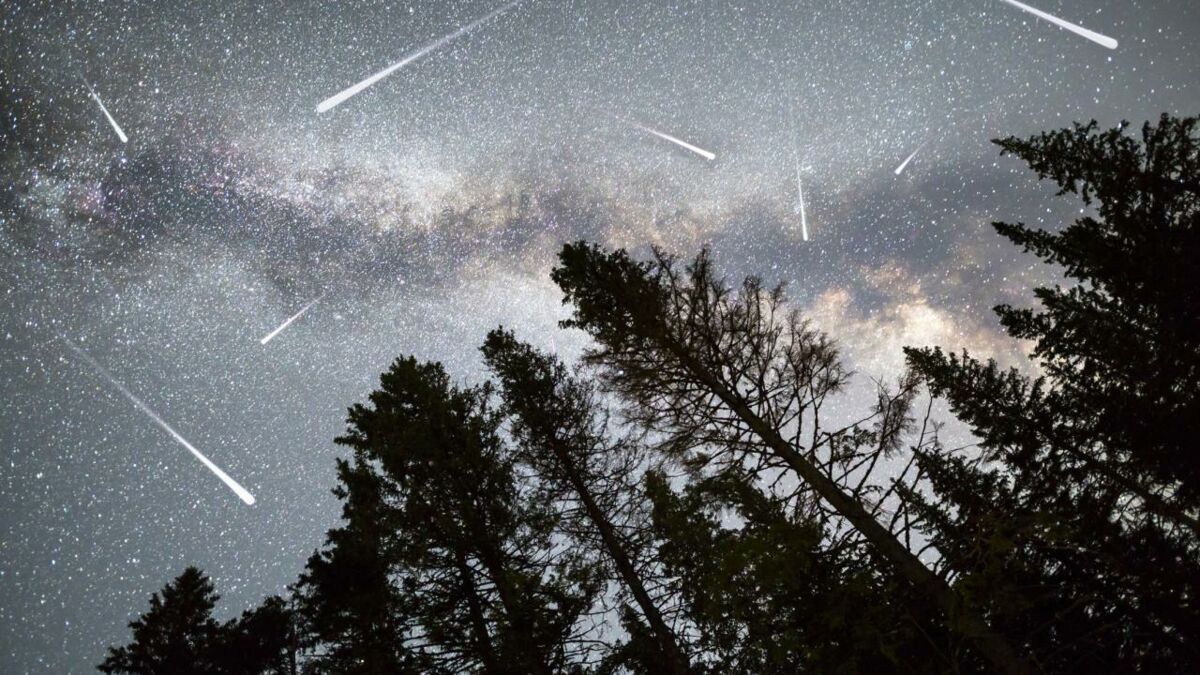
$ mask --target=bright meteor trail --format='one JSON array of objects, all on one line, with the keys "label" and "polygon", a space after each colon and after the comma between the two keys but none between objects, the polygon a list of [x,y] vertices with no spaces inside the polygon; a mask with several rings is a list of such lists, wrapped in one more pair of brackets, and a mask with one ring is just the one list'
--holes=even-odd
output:
[{"label": "bright meteor trail", "polygon": [[621,123],[651,134],[677,145],[710,161],[715,159],[715,154],[673,136],[634,121],[625,118],[613,113],[600,108],[590,108],[594,111],[611,118],[616,121]]},{"label": "bright meteor trail", "polygon": [[705,158],[710,161],[715,159],[715,154],[670,135],[640,124],[632,123],[635,127],[675,144]]},{"label": "bright meteor trail", "polygon": [[1087,29],[1054,16],[1015,0],[1002,0],[1015,7],[1054,24],[1109,49],[1116,49],[1118,42],[1114,39]]},{"label": "bright meteor trail", "polygon": [[87,87],[91,96],[96,102],[112,127],[118,136],[122,143],[128,143],[128,138],[111,114],[109,112],[100,98],[93,88],[88,83]]},{"label": "bright meteor trail", "polygon": [[907,166],[916,156],[924,146],[926,142],[922,142],[894,171],[894,175],[900,176]]},{"label": "bright meteor trail", "polygon": [[806,216],[803,190],[802,183],[799,173],[799,167],[797,167],[797,177],[798,199],[799,214],[801,218],[802,236],[803,241],[808,241],[809,239]]},{"label": "bright meteor trail", "polygon": [[801,220],[802,236],[803,241],[809,240],[801,175],[801,166],[799,150],[797,139],[797,133],[794,110],[792,110],[790,115],[792,124],[791,133],[796,175],[798,202],[797,206]]},{"label": "bright meteor trail", "polygon": [[322,113],[327,112],[340,104],[396,71],[444,45],[471,31],[480,25],[497,16],[506,12],[523,0],[514,0],[506,5],[460,28],[456,31],[432,42],[410,54],[400,61],[376,73],[356,84],[328,98],[316,106],[316,113]]},{"label": "bright meteor trail", "polygon": [[264,337],[260,339],[260,344],[265,345],[305,313],[324,296],[321,295],[311,301],[303,307],[274,330]]},{"label": "bright meteor trail", "polygon": [[90,356],[68,339],[63,338],[66,345],[78,356],[98,372],[125,396],[135,407],[148,416],[158,425],[188,450],[212,472],[244,502],[248,505],[252,505],[256,502],[252,494],[223,471],[178,433],[165,421],[116,379],[113,375]]}]

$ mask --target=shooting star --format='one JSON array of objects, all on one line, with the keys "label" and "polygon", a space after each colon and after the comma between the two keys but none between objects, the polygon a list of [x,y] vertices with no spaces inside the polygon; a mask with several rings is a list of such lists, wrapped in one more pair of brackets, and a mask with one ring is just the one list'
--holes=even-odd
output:
[{"label": "shooting star", "polygon": [[805,204],[801,179],[799,173],[799,165],[797,165],[797,176],[798,202],[799,214],[801,218],[802,236],[802,241],[808,241],[809,239],[805,208]]},{"label": "shooting star", "polygon": [[284,330],[291,324],[303,315],[325,295],[323,294],[314,299],[304,306],[296,313],[289,318],[274,330],[264,337],[260,339],[260,344],[265,345],[271,340]]},{"label": "shooting star", "polygon": [[801,166],[794,109],[792,109],[791,116],[791,126],[792,146],[795,163],[798,201],[797,205],[799,214],[801,218],[802,236],[803,241],[809,241],[801,174]]},{"label": "shooting star", "polygon": [[316,112],[323,113],[332,109],[389,75],[448,43],[470,32],[482,24],[510,10],[524,0],[514,0],[507,4],[443,37],[439,38],[405,57],[400,61],[372,75],[358,83],[326,99],[317,105]]},{"label": "shooting star", "polygon": [[900,176],[907,166],[916,156],[928,141],[924,141],[894,170],[894,175]]},{"label": "shooting star", "polygon": [[91,96],[96,102],[112,127],[118,136],[122,143],[128,143],[128,138],[117,122],[109,112],[100,98],[94,89],[90,84],[85,82]]},{"label": "shooting star", "polygon": [[715,159],[715,154],[673,136],[640,124],[630,122],[631,125],[677,145],[711,161]]},{"label": "shooting star", "polygon": [[1004,2],[1033,15],[1045,20],[1109,49],[1116,49],[1118,45],[1117,40],[1074,24],[1015,0],[1003,0]]},{"label": "shooting star", "polygon": [[216,465],[184,438],[164,420],[122,384],[106,369],[85,352],[68,339],[62,338],[66,345],[79,357],[87,363],[107,380],[139,410],[149,417],[175,440],[187,449],[241,499],[246,505],[252,505],[256,502],[253,495]]}]

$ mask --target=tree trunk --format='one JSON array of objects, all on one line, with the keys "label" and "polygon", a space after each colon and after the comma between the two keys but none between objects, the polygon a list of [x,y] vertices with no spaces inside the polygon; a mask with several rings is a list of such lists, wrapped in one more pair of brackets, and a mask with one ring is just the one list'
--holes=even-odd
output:
[{"label": "tree trunk", "polygon": [[479,598],[471,571],[462,553],[456,553],[456,565],[463,580],[466,592],[473,631],[477,647],[486,672],[499,674],[504,672],[495,655],[482,609],[482,604]]},{"label": "tree trunk", "polygon": [[704,384],[738,415],[763,442],[860,533],[881,557],[891,563],[899,574],[921,591],[929,593],[947,617],[947,628],[967,639],[987,658],[998,671],[1012,675],[1025,675],[1032,670],[1004,637],[992,630],[974,608],[968,606],[946,582],[932,572],[885,528],[869,514],[863,505],[843,491],[783,438],[679,344],[668,336],[660,336],[662,343],[690,373]]},{"label": "tree trunk", "polygon": [[589,518],[597,528],[605,548],[613,560],[618,572],[633,596],[654,634],[665,661],[662,665],[665,671],[677,675],[686,675],[691,672],[690,663],[677,643],[674,635],[647,591],[615,530],[595,501],[566,450],[557,438],[550,437],[550,446],[584,506]]}]

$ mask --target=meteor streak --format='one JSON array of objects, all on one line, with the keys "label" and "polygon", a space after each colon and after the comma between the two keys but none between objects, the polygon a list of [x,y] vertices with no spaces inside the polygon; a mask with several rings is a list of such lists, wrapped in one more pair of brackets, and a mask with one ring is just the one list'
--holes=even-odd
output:
[{"label": "meteor streak", "polygon": [[640,124],[634,123],[630,123],[635,127],[652,134],[686,149],[711,161],[715,159],[715,154],[670,135]]},{"label": "meteor streak", "polygon": [[128,143],[128,138],[114,118],[109,112],[96,92],[89,83],[87,87],[91,96],[96,102],[112,127],[118,136],[122,143]]},{"label": "meteor streak", "polygon": [[798,201],[799,213],[801,218],[802,234],[803,241],[809,241],[805,209],[805,205],[802,184],[799,173],[799,166],[797,166],[797,175]]},{"label": "meteor streak", "polygon": [[252,494],[227,474],[184,438],[164,420],[122,384],[106,369],[85,352],[68,339],[63,338],[66,345],[78,356],[98,372],[134,405],[139,410],[149,417],[175,440],[187,449],[241,499],[246,505],[254,505],[255,499]]},{"label": "meteor streak", "polygon": [[798,210],[801,218],[802,236],[803,241],[809,241],[801,174],[801,167],[799,149],[797,139],[797,133],[794,109],[791,109],[791,117],[792,127],[791,132],[796,175],[798,199]]},{"label": "meteor streak", "polygon": [[413,52],[398,62],[380,71],[328,98],[317,105],[316,113],[325,113],[379,81],[416,60],[471,31],[480,25],[501,14],[505,13],[524,0],[514,0],[507,4],[445,36],[440,38]]},{"label": "meteor streak", "polygon": [[894,174],[898,176],[904,171],[906,167],[916,156],[924,146],[926,142],[922,142],[894,171]]},{"label": "meteor streak", "polygon": [[323,297],[323,294],[308,303],[274,330],[264,337],[260,339],[260,344],[265,345],[305,313]]},{"label": "meteor streak", "polygon": [[1004,2],[1076,34],[1109,49],[1116,49],[1118,45],[1117,40],[1074,24],[1015,0],[1003,0]]}]

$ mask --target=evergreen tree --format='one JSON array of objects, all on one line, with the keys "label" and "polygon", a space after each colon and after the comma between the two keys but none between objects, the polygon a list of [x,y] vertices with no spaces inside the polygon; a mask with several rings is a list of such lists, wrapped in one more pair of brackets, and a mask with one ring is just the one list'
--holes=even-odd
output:
[{"label": "evergreen tree", "polygon": [[[439,364],[420,364],[411,358],[397,360],[370,397],[371,407],[356,405],[350,411],[348,433],[337,441],[354,449],[353,461],[341,463],[341,497],[368,521],[331,534],[330,545],[311,564],[309,577],[325,576],[329,581],[311,583],[309,604],[351,614],[363,607],[378,616],[371,624],[408,619],[379,633],[394,641],[393,650],[406,643],[435,667],[451,672],[544,673],[565,672],[573,660],[572,639],[577,622],[598,589],[591,571],[569,551],[556,550],[551,538],[558,519],[553,505],[526,498],[518,481],[511,452],[498,433],[503,418],[493,407],[490,387],[455,388]],[[363,590],[379,589],[385,594],[339,608],[336,597],[323,597],[326,589],[350,582],[353,594],[360,591],[345,577],[365,568],[368,572]],[[338,617],[347,626],[360,626],[366,616]],[[346,654],[353,660],[361,651],[352,641]],[[319,635],[328,619],[328,614],[315,618]]]},{"label": "evergreen tree", "polygon": [[500,381],[503,399],[514,418],[513,430],[524,451],[523,457],[555,494],[564,496],[578,505],[581,540],[587,545],[599,549],[615,571],[616,581],[637,606],[640,618],[629,617],[629,621],[643,621],[653,653],[651,657],[659,672],[680,674],[690,672],[689,661],[652,590],[639,532],[637,510],[629,498],[635,493],[626,478],[638,473],[640,456],[636,442],[615,437],[596,398],[595,387],[573,377],[559,360],[516,340],[512,333],[501,329],[490,332],[482,350],[488,365]]},{"label": "evergreen tree", "polygon": [[998,144],[1089,206],[1089,213],[1056,233],[997,222],[996,230],[1046,262],[1060,266],[1074,284],[1034,290],[1042,309],[996,308],[1003,325],[1015,337],[1034,341],[1033,355],[1045,375],[1036,378],[935,348],[907,350],[908,362],[979,436],[984,455],[976,460],[940,451],[919,456],[936,496],[909,495],[946,564],[956,570],[960,590],[987,606],[1011,634],[1022,635],[1047,671],[1074,671],[1090,668],[1182,673],[1200,667],[1200,611],[1195,600],[1200,593],[1199,462],[1192,445],[1200,428],[1200,296],[1188,270],[1200,254],[1200,150],[1196,118],[1178,119],[1163,115],[1157,124],[1145,124],[1139,141],[1119,128],[1100,133],[1095,122],[1022,140],[1007,138]]},{"label": "evergreen tree", "polygon": [[603,383],[631,404],[635,415],[647,428],[668,434],[678,446],[716,445],[736,465],[747,461],[788,471],[854,530],[877,561],[891,573],[933,599],[937,609],[921,619],[932,629],[943,627],[962,637],[999,672],[1024,673],[1031,669],[1009,640],[989,626],[983,614],[924,564],[908,546],[876,518],[876,509],[863,493],[840,483],[858,467],[863,446],[876,448],[864,460],[873,466],[877,457],[892,450],[909,420],[905,403],[912,400],[909,382],[877,412],[875,430],[856,425],[844,430],[821,432],[816,404],[840,389],[845,380],[831,343],[784,308],[782,289],[765,290],[757,279],[748,279],[736,294],[716,274],[706,251],[681,272],[670,257],[656,250],[653,261],[636,263],[623,249],[611,253],[583,242],[565,246],[552,276],[574,308],[573,317],[562,325],[582,329],[598,344],[584,358],[601,369]]},{"label": "evergreen tree", "polygon": [[159,592],[152,595],[148,612],[129,624],[133,631],[134,642],[122,647],[110,648],[108,656],[98,669],[106,673],[124,673],[135,675],[286,675],[293,673],[292,614],[283,599],[277,596],[268,597],[261,606],[248,610],[239,618],[220,624],[211,616],[218,597],[210,579],[195,567],[189,567]]},{"label": "evergreen tree", "polygon": [[325,548],[311,556],[295,590],[303,627],[304,643],[310,652],[307,664],[309,671],[342,675],[362,675],[429,672],[431,665],[409,647],[415,611],[396,571],[399,547],[406,541],[384,499],[391,487],[367,462],[337,460],[338,485],[333,493],[343,501],[343,525],[328,532]]},{"label": "evergreen tree", "polygon": [[109,649],[108,657],[97,667],[104,673],[126,673],[132,675],[213,675],[217,672],[212,653],[220,638],[220,626],[211,614],[218,597],[210,579],[195,567],[189,567],[159,592],[151,595],[149,611],[128,625],[133,631],[133,641],[128,645]]}]

